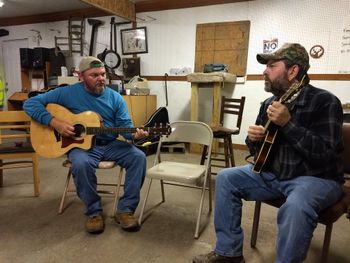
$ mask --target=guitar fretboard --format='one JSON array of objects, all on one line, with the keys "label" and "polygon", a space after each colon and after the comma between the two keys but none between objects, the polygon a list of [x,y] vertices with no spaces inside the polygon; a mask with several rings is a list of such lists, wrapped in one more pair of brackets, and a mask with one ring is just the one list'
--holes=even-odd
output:
[{"label": "guitar fretboard", "polygon": [[[86,130],[87,134],[99,134],[97,135],[106,134],[112,134],[129,133],[135,133],[137,128],[125,128],[107,127],[87,127]],[[138,129],[141,129],[151,132],[152,128],[149,128],[141,127]]]}]

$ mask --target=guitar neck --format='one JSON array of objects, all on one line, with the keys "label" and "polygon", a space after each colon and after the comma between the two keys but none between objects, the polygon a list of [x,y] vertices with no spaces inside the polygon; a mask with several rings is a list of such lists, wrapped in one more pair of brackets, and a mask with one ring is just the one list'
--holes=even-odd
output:
[{"label": "guitar neck", "polygon": [[[137,128],[125,128],[107,127],[87,127],[86,130],[87,134],[92,135],[92,134],[97,135],[108,134],[112,134],[129,133],[135,133]],[[140,127],[139,129],[143,129],[144,130],[149,131],[149,128]]]},{"label": "guitar neck", "polygon": [[265,131],[268,129],[271,123],[271,121],[272,120],[268,119],[264,126]]}]

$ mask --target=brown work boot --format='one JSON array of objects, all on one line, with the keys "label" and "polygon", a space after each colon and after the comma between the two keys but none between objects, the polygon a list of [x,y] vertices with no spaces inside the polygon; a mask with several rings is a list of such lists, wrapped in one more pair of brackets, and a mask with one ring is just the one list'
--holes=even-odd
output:
[{"label": "brown work boot", "polygon": [[195,257],[192,262],[195,263],[245,263],[244,257],[243,256],[233,257],[227,257],[216,254],[214,251],[211,252],[207,254],[201,255]]},{"label": "brown work boot", "polygon": [[137,231],[140,229],[138,222],[134,216],[135,215],[131,212],[125,212],[123,213],[116,213],[115,218],[116,223],[120,225],[123,230],[132,232]]},{"label": "brown work boot", "polygon": [[99,234],[103,232],[104,230],[104,220],[102,216],[100,215],[96,215],[94,216],[88,216],[88,217],[85,224],[85,228],[88,233],[93,234]]}]

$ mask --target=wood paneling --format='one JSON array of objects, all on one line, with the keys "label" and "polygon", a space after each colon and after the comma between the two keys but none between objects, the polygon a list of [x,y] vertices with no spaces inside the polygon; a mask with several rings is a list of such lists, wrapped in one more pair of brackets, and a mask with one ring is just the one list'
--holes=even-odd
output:
[{"label": "wood paneling", "polygon": [[[131,17],[127,20],[135,21],[135,13],[139,12],[158,11],[172,9],[186,8],[211,5],[231,3],[250,1],[252,0],[191,0],[193,1],[183,0],[172,1],[166,0],[148,0],[136,3],[134,7],[134,14],[131,14],[129,9],[130,1],[126,0],[91,0],[91,4],[89,0],[80,0],[94,6],[100,5],[100,3],[114,5],[114,8],[124,13],[116,15],[123,17]],[[103,16],[111,15],[112,14],[117,14],[108,9],[91,7],[91,8],[82,9],[50,13],[46,13],[35,15],[14,17],[0,18],[0,26],[22,25],[24,24],[41,23],[59,21],[68,20],[72,17],[86,17],[84,18]]]},{"label": "wood paneling", "polygon": [[123,97],[125,101],[128,108],[129,113],[135,127],[140,127],[144,124],[146,123],[149,118],[156,110],[157,103],[157,99],[156,95],[139,95],[135,96],[129,95],[124,95]]},{"label": "wood paneling", "polygon": [[87,8],[85,9],[81,9],[62,12],[49,13],[45,14],[38,15],[26,16],[7,18],[0,18],[0,26],[20,25],[27,24],[42,23],[68,20],[72,17],[83,17],[87,18],[91,17],[102,16],[110,15],[110,14],[100,9],[94,8]]},{"label": "wood paneling", "polygon": [[126,19],[130,21],[136,21],[135,8],[135,4],[128,0],[81,0],[81,1],[94,6],[97,8],[101,9],[111,14],[113,14]]},{"label": "wood paneling", "polygon": [[239,2],[246,2],[247,0],[190,0],[192,1],[184,0],[171,1],[169,0],[149,0],[145,1],[142,1],[135,4],[135,9],[136,13],[143,12],[153,11],[157,11],[173,9],[188,8],[193,7],[204,6],[222,4],[232,3]]},{"label": "wood paneling", "polygon": [[205,64],[220,63],[228,65],[228,72],[240,76],[246,75],[247,61],[249,37],[250,25],[250,21],[238,21],[236,22],[227,22],[217,23],[199,24],[197,25],[196,38],[195,67],[195,72],[202,72]]}]

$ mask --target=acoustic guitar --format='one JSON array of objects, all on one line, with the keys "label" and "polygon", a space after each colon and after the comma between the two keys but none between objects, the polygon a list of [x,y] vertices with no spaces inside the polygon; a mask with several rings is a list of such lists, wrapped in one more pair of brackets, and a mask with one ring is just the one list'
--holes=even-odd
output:
[{"label": "acoustic guitar", "polygon": [[[274,124],[269,120],[268,119],[264,127],[266,134],[263,142],[254,161],[254,164],[252,170],[253,172],[260,173],[262,170],[268,158],[271,151],[271,149],[274,143],[277,136],[278,130],[278,126]],[[283,104],[293,97],[293,95],[300,91],[303,86],[303,82],[305,78],[305,74],[300,82],[298,81],[292,84],[290,88],[283,94],[279,100],[279,102]]]},{"label": "acoustic guitar", "polygon": [[[73,148],[76,147],[84,149],[90,149],[94,144],[96,134],[109,134],[132,133],[136,132],[136,128],[103,127],[101,126],[102,120],[99,114],[91,111],[88,111],[77,114],[72,113],[64,107],[57,104],[49,104],[45,107],[56,119],[63,120],[74,127],[75,137],[64,137],[55,130],[50,127],[41,124],[33,120],[31,122],[31,142],[34,149],[41,157],[54,158],[63,155]],[[169,135],[171,132],[171,127],[168,125],[163,125],[161,124],[157,127],[139,127],[139,128],[147,131],[151,135]]]}]

